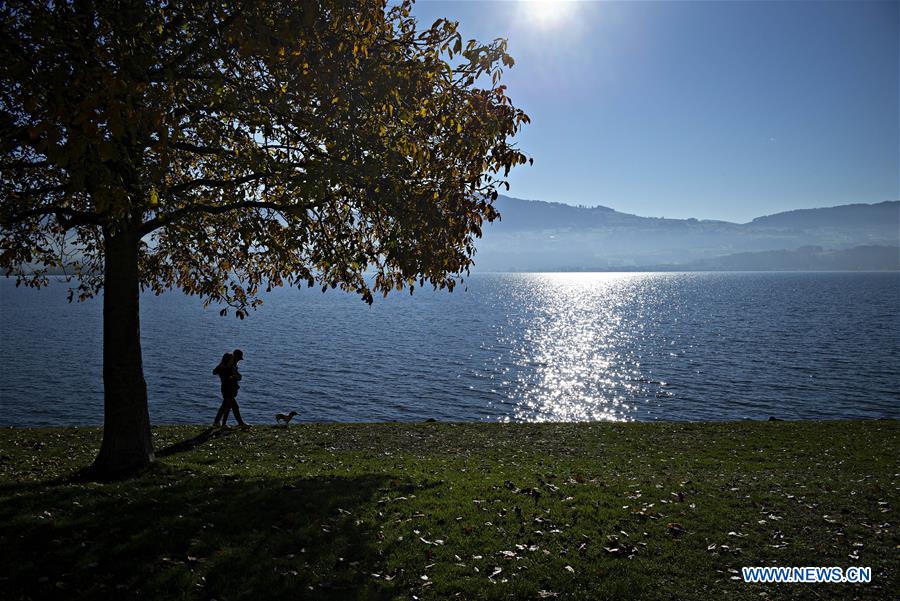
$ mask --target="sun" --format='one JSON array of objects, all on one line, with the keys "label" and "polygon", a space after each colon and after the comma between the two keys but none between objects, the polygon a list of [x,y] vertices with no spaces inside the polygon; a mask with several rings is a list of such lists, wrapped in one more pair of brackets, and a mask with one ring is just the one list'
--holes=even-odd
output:
[{"label": "sun", "polygon": [[525,0],[519,3],[519,11],[524,21],[539,29],[552,29],[557,28],[569,22],[574,10],[575,2],[571,0]]}]

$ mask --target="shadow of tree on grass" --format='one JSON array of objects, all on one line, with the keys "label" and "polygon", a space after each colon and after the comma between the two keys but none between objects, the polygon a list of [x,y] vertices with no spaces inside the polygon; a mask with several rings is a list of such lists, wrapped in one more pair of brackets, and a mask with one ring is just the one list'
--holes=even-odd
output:
[{"label": "shadow of tree on grass", "polygon": [[221,437],[228,434],[231,430],[225,430],[211,427],[204,430],[195,436],[169,445],[157,451],[156,456],[160,458],[185,452],[192,450],[206,443],[215,438]]},{"label": "shadow of tree on grass", "polygon": [[390,584],[372,578],[370,573],[379,571],[380,558],[372,543],[378,528],[357,514],[358,509],[373,502],[377,491],[404,485],[402,479],[371,475],[355,477],[273,478],[210,477],[159,465],[137,479],[113,484],[72,483],[64,485],[5,487],[0,499],[0,583],[6,599],[54,598],[67,599],[122,598],[210,599],[285,598],[377,599],[391,596]]}]

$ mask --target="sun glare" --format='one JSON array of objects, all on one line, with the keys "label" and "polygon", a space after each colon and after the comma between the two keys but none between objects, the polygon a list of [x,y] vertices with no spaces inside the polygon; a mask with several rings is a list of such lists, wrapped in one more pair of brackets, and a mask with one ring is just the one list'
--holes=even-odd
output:
[{"label": "sun glare", "polygon": [[551,29],[559,27],[570,21],[576,3],[570,0],[525,0],[520,2],[519,9],[524,20],[534,26],[543,29]]}]

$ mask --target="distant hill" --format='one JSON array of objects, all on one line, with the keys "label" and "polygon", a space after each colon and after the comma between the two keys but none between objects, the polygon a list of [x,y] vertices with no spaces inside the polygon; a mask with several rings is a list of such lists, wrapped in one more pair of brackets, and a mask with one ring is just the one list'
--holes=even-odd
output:
[{"label": "distant hill", "polygon": [[788,227],[805,229],[823,227],[879,227],[886,224],[892,224],[900,229],[900,201],[887,201],[876,204],[855,204],[824,208],[794,210],[756,218],[749,225],[756,227]]},{"label": "distant hill", "polygon": [[[617,211],[607,207],[579,207],[563,204],[501,196],[496,203],[503,219],[485,228],[485,237],[477,244],[476,269],[488,271],[531,271],[631,269],[652,265],[688,266],[733,255],[738,256],[750,253],[785,253],[783,261],[800,260],[794,253],[805,247],[822,248],[818,262],[840,261],[835,253],[856,248],[900,246],[900,201],[789,211],[758,218],[746,224],[709,220],[643,217]],[[847,260],[859,269],[884,269],[883,256],[861,250]],[[762,255],[746,261],[765,261]],[[772,254],[773,270],[778,262]]]},{"label": "distant hill", "polygon": [[750,223],[742,224],[716,220],[680,219],[645,217],[620,212],[605,206],[586,207],[536,200],[527,200],[501,195],[495,204],[501,212],[503,224],[511,230],[545,229],[552,228],[587,228],[614,225],[638,225],[685,226],[701,223],[741,227],[783,227],[803,229],[825,227],[879,227],[890,224],[900,229],[900,201],[886,201],[874,204],[852,204],[820,208],[792,210],[755,218]]},{"label": "distant hill", "polygon": [[[501,195],[495,204],[501,212],[503,228],[508,231],[537,230],[568,228],[582,229],[615,226],[657,226],[680,227],[698,223],[698,219],[673,219],[645,217],[620,212],[604,206],[586,207],[569,205],[562,203],[520,199]],[[737,225],[722,221],[703,221],[707,223],[727,225]]]}]

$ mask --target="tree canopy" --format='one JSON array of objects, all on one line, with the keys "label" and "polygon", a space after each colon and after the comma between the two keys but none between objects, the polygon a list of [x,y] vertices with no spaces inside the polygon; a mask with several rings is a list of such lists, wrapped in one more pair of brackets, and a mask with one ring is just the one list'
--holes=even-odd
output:
[{"label": "tree canopy", "polygon": [[373,293],[427,284],[452,288],[456,275],[468,271],[483,223],[498,217],[492,203],[510,168],[527,160],[511,141],[529,117],[512,104],[499,77],[513,63],[504,40],[464,42],[454,22],[441,19],[423,29],[410,14],[411,2],[390,6],[378,1],[294,1],[54,2],[14,0],[0,6],[0,220],[2,227],[0,267],[32,286],[46,282],[46,269],[63,267],[75,276],[77,297],[86,298],[102,289],[108,237],[129,231],[138,238],[140,286],[159,292],[170,287],[234,306],[241,317],[258,302],[258,291],[280,285],[338,286],[371,302]]},{"label": "tree canopy", "polygon": [[423,29],[411,15],[411,1],[393,5],[367,0],[127,1],[119,2],[11,0],[0,5],[0,267],[33,287],[46,283],[48,268],[70,269],[76,285],[69,293],[83,300],[103,290],[104,431],[95,469],[101,476],[131,471],[154,459],[140,339],[140,289],[161,292],[171,287],[234,307],[239,318],[259,302],[260,290],[282,285],[337,286],[371,303],[374,293],[426,285],[450,289],[471,264],[482,225],[498,216],[492,204],[511,167],[528,160],[510,141],[529,118],[512,104],[499,77],[513,63],[504,40],[463,42],[454,22],[442,19]]}]

